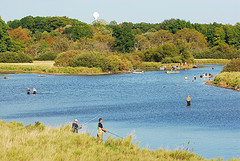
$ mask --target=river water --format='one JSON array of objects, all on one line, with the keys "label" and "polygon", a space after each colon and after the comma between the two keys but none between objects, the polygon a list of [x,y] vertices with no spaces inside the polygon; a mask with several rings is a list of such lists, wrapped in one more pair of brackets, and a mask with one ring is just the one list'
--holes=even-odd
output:
[{"label": "river water", "polygon": [[[16,74],[6,75],[11,79],[3,79],[4,75],[0,75],[0,119],[8,122],[14,120],[28,124],[32,124],[37,120],[52,127],[56,127],[66,124],[70,124],[76,117],[79,121],[79,125],[93,118],[81,131],[90,133],[91,135],[96,136],[96,127],[98,122],[97,118],[103,117],[103,127],[120,136],[125,137],[131,134],[134,136],[134,142],[140,141],[140,147],[146,147],[152,150],[160,148],[172,150],[182,147],[186,148],[188,147],[195,153],[207,158],[216,158],[220,157],[227,159],[235,157],[240,159],[240,92],[228,89],[219,88],[214,86],[204,85],[207,80],[199,77],[203,73],[212,73],[214,76],[220,72],[223,66],[221,65],[206,65],[202,68],[198,68],[189,70],[181,71],[177,74],[167,74],[162,71],[153,71],[142,74],[128,74],[97,76],[64,76],[46,75],[46,77],[38,77],[38,74]],[[26,95],[26,88],[37,89],[37,95]],[[188,93],[192,99],[190,107],[186,107],[186,100]],[[192,81],[195,73],[197,76],[197,81]],[[105,140],[111,134],[105,134],[104,136]],[[187,74],[188,80],[184,79]]]}]

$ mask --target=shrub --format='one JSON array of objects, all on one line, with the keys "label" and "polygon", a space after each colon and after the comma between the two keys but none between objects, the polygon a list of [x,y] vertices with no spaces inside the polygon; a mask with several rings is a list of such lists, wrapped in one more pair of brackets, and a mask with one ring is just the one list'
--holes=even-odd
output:
[{"label": "shrub", "polygon": [[50,51],[46,51],[48,52],[43,53],[38,56],[37,60],[45,61],[48,60],[52,60],[56,59],[57,55],[57,53]]},{"label": "shrub", "polygon": [[229,72],[236,71],[240,71],[240,58],[236,59],[234,59],[230,61],[230,62],[225,65],[222,71],[223,72]]},{"label": "shrub", "polygon": [[83,52],[79,50],[70,50],[66,52],[64,52],[58,55],[55,61],[54,65],[57,66],[62,66],[64,67],[69,66],[73,66],[73,61],[76,55],[80,54]]},{"label": "shrub", "polygon": [[4,53],[0,53],[0,62],[3,63],[32,63],[33,61],[33,59],[28,55],[23,53],[9,52],[2,52]]}]

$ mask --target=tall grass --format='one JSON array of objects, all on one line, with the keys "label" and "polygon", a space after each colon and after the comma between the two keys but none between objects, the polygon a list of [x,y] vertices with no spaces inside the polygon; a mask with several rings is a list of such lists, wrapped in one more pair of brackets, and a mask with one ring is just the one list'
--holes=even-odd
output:
[{"label": "tall grass", "polygon": [[130,136],[122,140],[118,139],[114,139],[110,137],[102,144],[97,144],[96,138],[91,136],[88,134],[75,134],[71,132],[71,128],[69,125],[54,129],[54,128],[45,127],[44,125],[40,124],[29,125],[25,127],[22,123],[18,123],[14,122],[7,123],[4,121],[0,121],[0,160],[14,161],[19,160],[70,160],[84,160],[82,161],[91,160],[112,160],[110,161],[119,160],[151,160],[159,160],[163,161],[180,160],[190,160],[192,161],[207,160],[187,150],[182,149],[171,151],[160,149],[153,151],[147,149],[143,149],[139,148],[137,144],[132,144],[132,137]]},{"label": "tall grass", "polygon": [[56,73],[63,74],[98,74],[103,73],[101,69],[99,68],[78,67],[59,67],[43,65],[20,65],[4,64],[0,64],[0,71],[11,71],[28,72],[33,72],[51,74],[58,74]]},{"label": "tall grass", "polygon": [[197,64],[225,64],[229,62],[231,60],[227,59],[194,59],[194,63]]},{"label": "tall grass", "polygon": [[215,77],[213,83],[223,87],[231,87],[236,88],[234,89],[240,88],[240,72],[223,72],[221,73]]}]

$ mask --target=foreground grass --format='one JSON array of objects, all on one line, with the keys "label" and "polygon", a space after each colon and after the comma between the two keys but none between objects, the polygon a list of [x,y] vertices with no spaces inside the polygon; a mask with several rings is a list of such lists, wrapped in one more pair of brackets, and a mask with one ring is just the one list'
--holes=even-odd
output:
[{"label": "foreground grass", "polygon": [[133,145],[131,136],[128,137],[122,140],[119,139],[115,140],[109,137],[105,143],[101,144],[97,144],[97,139],[88,135],[90,134],[72,134],[70,126],[64,126],[55,129],[46,127],[44,125],[40,124],[29,125],[25,127],[22,123],[18,123],[14,122],[7,123],[4,121],[0,121],[0,160],[9,160],[7,161],[16,160],[112,160],[151,160],[159,160],[163,161],[176,160],[190,160],[192,161],[207,160],[191,152],[182,149],[180,150],[168,151],[160,149],[155,151],[144,149],[140,149],[137,145]]},{"label": "foreground grass", "polygon": [[231,61],[227,59],[195,59],[194,62],[196,64],[226,64],[227,63]]},{"label": "foreground grass", "polygon": [[232,88],[236,90],[240,90],[240,72],[223,72],[221,73],[214,78],[213,83],[218,86],[226,88]]},{"label": "foreground grass", "polygon": [[78,67],[57,67],[53,66],[53,62],[49,61],[44,62],[36,61],[38,62],[30,63],[0,63],[0,71],[8,71],[25,72],[29,72],[34,73],[34,72],[38,73],[55,74],[95,74],[101,74],[103,73],[101,69],[100,68],[96,68]]}]

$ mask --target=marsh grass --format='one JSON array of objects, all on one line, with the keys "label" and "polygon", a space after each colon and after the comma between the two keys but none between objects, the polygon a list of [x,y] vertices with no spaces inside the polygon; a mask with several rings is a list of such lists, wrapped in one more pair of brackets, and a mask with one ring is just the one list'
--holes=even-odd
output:
[{"label": "marsh grass", "polygon": [[50,62],[36,62],[32,64],[30,63],[23,63],[25,64],[17,63],[0,63],[0,71],[11,71],[26,72],[30,72],[34,73],[34,72],[38,73],[55,74],[98,74],[103,73],[101,69],[99,68],[78,67],[56,67],[52,65],[54,63]]},{"label": "marsh grass", "polygon": [[4,121],[0,121],[0,160],[16,161],[17,160],[68,160],[89,160],[93,161],[98,160],[112,160],[110,161],[120,160],[127,161],[125,160],[152,161],[159,160],[163,161],[180,160],[190,160],[192,161],[207,160],[185,149],[181,149],[170,151],[159,149],[155,151],[140,148],[137,144],[132,144],[132,137],[130,136],[123,139],[114,139],[110,137],[102,144],[97,144],[96,138],[84,133],[80,134],[75,134],[71,132],[71,127],[68,125],[57,128],[49,128],[41,124],[37,124],[25,126],[21,123],[12,122],[8,123]]},{"label": "marsh grass", "polygon": [[223,72],[221,73],[215,77],[213,83],[223,87],[227,86],[235,88],[235,89],[240,88],[240,72]]},{"label": "marsh grass", "polygon": [[231,61],[227,59],[194,59],[194,63],[197,64],[226,64]]}]

